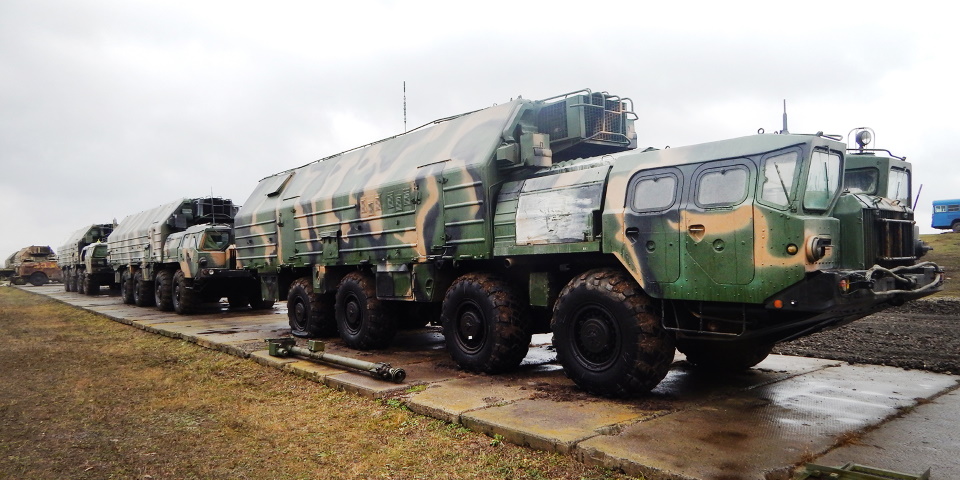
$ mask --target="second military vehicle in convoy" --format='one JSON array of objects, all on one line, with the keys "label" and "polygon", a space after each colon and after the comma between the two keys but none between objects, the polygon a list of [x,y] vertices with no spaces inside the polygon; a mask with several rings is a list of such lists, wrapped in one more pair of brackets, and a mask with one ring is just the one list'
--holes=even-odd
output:
[{"label": "second military vehicle in convoy", "polygon": [[236,269],[232,243],[232,222],[237,209],[230,200],[213,197],[178,200],[126,217],[107,239],[109,264],[114,274],[114,281],[120,284],[124,303],[146,306],[154,305],[161,310],[174,310],[180,314],[193,313],[204,301],[216,301],[227,296],[232,306],[252,304],[254,308],[266,308],[274,304],[260,299],[256,283],[249,272]]},{"label": "second military vehicle in convoy", "polygon": [[299,337],[338,334],[348,346],[361,349],[383,348],[392,340],[402,316],[441,324],[448,351],[461,368],[492,373],[515,368],[525,356],[533,333],[552,331],[557,355],[567,375],[586,391],[617,397],[648,391],[664,378],[678,348],[696,366],[713,369],[745,369],[765,359],[775,343],[843,324],[889,306],[936,292],[943,280],[937,265],[917,262],[911,210],[873,207],[895,201],[868,194],[842,201],[846,145],[833,136],[796,134],[756,135],[679,148],[637,150],[631,100],[586,90],[539,101],[521,99],[445,119],[412,131],[264,178],[237,214],[235,228],[238,265],[257,275],[263,299],[286,299],[291,329]]}]

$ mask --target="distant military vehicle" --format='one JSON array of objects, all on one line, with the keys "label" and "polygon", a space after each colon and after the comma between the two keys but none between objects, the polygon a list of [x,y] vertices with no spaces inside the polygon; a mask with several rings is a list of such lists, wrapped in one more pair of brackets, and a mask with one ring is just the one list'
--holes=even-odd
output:
[{"label": "distant military vehicle", "polygon": [[252,303],[255,308],[271,307],[273,303],[260,300],[257,284],[249,272],[236,269],[232,251],[232,222],[237,209],[230,200],[208,197],[179,200],[126,217],[107,239],[109,265],[114,273],[114,281],[121,285],[122,297],[125,303],[146,306],[154,305],[161,310],[173,310],[181,314],[192,313],[203,301],[217,301],[226,295],[233,307]]},{"label": "distant military vehicle", "polygon": [[98,294],[101,285],[118,286],[113,281],[114,276],[112,270],[106,262],[107,246],[104,242],[109,234],[113,231],[115,224],[95,224],[83,227],[72,233],[67,240],[59,249],[58,264],[63,273],[65,291],[94,295]]},{"label": "distant military vehicle", "polygon": [[5,269],[1,273],[15,284],[22,285],[28,282],[35,286],[41,286],[53,281],[61,281],[62,273],[56,262],[56,253],[48,246],[34,246],[25,247],[8,257],[5,263]]},{"label": "distant military vehicle", "polygon": [[[347,345],[361,350],[389,345],[402,315],[441,324],[449,353],[461,368],[492,373],[516,368],[527,352],[532,333],[551,331],[558,358],[568,376],[586,391],[617,397],[648,391],[663,379],[678,348],[697,367],[727,370],[752,367],[767,356],[775,343],[846,323],[889,306],[933,293],[943,287],[940,268],[930,263],[913,264],[904,248],[915,244],[913,228],[899,228],[897,241],[879,235],[895,212],[841,199],[846,147],[838,138],[821,135],[757,135],[685,147],[637,151],[631,100],[586,90],[539,101],[522,99],[441,120],[415,130],[264,178],[237,214],[235,228],[238,265],[257,274],[264,299],[286,298],[291,329],[298,336],[340,335]],[[898,257],[895,269],[871,263],[887,257]],[[842,202],[844,218],[834,215]]]}]

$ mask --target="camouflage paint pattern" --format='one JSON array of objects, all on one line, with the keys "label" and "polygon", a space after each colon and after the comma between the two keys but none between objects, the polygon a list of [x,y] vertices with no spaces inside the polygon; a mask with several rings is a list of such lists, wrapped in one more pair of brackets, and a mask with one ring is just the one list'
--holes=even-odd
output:
[{"label": "camouflage paint pattern", "polygon": [[[107,239],[110,265],[118,272],[126,268],[149,267],[153,264],[171,263],[178,261],[165,255],[164,245],[168,236],[197,224],[207,223],[219,216],[220,221],[232,220],[234,211],[230,200],[209,197],[194,199],[179,199],[157,207],[127,216],[114,230]],[[213,213],[203,211],[210,209]]]},{"label": "camouflage paint pattern", "polygon": [[[200,269],[224,269],[231,268],[228,249],[232,242],[232,226],[224,224],[213,225],[209,224],[200,224],[188,228],[187,230],[169,235],[165,243],[163,257],[170,263],[177,263],[186,278],[198,278]],[[208,239],[208,235],[215,235],[224,239],[213,243]]]},{"label": "camouflage paint pattern", "polygon": [[80,252],[89,244],[105,241],[108,236],[114,229],[115,225],[106,223],[86,226],[77,230],[71,234],[58,250],[58,263],[62,268],[75,266],[80,264]]},{"label": "camouflage paint pattern", "polygon": [[[623,122],[615,138],[627,141],[590,145],[606,132],[573,138],[568,129],[587,132],[592,121],[575,115],[559,122],[544,113],[584,105],[593,96],[575,96],[554,102],[519,100],[436,122],[430,126],[323,159],[263,179],[238,214],[236,224],[238,266],[260,273],[265,292],[279,299],[289,281],[309,274],[317,292],[333,292],[343,271],[364,267],[376,274],[379,298],[438,302],[450,280],[472,269],[501,271],[522,263],[511,275],[527,282],[528,296],[533,305],[549,307],[555,298],[557,278],[570,278],[570,269],[622,266],[652,298],[682,302],[712,302],[769,310],[782,293],[798,289],[788,301],[802,298],[813,319],[852,318],[886,301],[862,293],[817,304],[814,291],[840,295],[832,281],[846,275],[863,274],[872,264],[845,271],[842,253],[864,239],[843,231],[834,209],[848,201],[841,190],[845,144],[823,135],[757,135],[679,148],[637,151],[632,122]],[[936,267],[917,275],[921,296],[935,292]],[[616,110],[626,104],[614,96],[603,97]],[[854,309],[839,304],[848,301],[859,302]],[[863,249],[886,248],[878,244]]]}]

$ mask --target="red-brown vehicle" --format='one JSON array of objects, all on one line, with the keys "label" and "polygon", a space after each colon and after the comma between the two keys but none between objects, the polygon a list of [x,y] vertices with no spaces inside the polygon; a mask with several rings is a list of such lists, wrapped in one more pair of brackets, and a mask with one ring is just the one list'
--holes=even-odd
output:
[{"label": "red-brown vehicle", "polygon": [[55,252],[48,246],[28,246],[17,252],[7,259],[4,271],[9,276],[12,283],[22,285],[28,282],[36,286],[40,286],[53,281],[62,281],[62,273],[56,261]]}]

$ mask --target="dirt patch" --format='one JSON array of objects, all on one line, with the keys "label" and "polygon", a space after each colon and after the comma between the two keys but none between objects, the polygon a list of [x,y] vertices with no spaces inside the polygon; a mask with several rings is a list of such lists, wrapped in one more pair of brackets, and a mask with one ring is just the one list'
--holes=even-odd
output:
[{"label": "dirt patch", "polygon": [[774,349],[774,353],[840,360],[857,363],[893,366],[908,369],[920,369],[939,373],[960,374],[960,297],[934,297],[919,300],[874,314],[839,328],[823,332],[779,345]]}]

